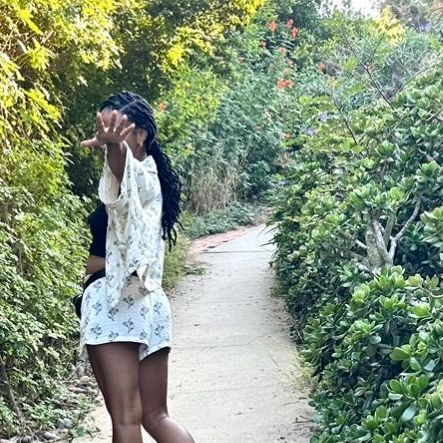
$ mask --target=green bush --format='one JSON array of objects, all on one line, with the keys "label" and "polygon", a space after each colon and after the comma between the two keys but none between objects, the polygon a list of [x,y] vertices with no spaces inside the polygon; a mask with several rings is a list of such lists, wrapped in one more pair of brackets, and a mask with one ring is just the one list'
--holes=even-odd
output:
[{"label": "green bush", "polygon": [[[227,31],[244,27],[262,4],[263,0],[223,2],[213,1],[193,1],[177,5],[162,1],[148,2],[143,0],[91,1],[76,0],[58,1],[38,0],[26,1],[12,0],[1,4],[0,26],[0,143],[0,377],[0,439],[25,432],[29,427],[36,431],[52,426],[58,417],[63,417],[66,394],[63,385],[75,362],[78,330],[77,320],[70,299],[79,292],[89,238],[85,221],[87,211],[96,192],[101,163],[78,147],[79,140],[92,131],[94,112],[106,95],[119,89],[133,89],[154,100],[174,76],[174,72],[194,55],[212,53]],[[165,277],[167,284],[173,284],[173,272],[184,259],[184,247],[167,257]]]},{"label": "green bush", "polygon": [[178,235],[177,243],[172,250],[166,250],[164,268],[163,281],[163,285],[166,289],[166,290],[174,288],[180,278],[186,274],[187,268],[186,262],[188,249],[188,244],[187,239],[182,235]]},{"label": "green bush", "polygon": [[[332,57],[339,64],[331,70],[326,59],[317,75],[307,68],[300,73],[297,103],[301,108],[294,117],[289,165],[275,192],[276,206],[273,221],[278,223],[276,265],[282,290],[287,294],[288,306],[294,317],[294,337],[302,343],[303,353],[318,380],[311,398],[317,410],[318,435],[312,439],[317,442],[441,442],[442,403],[441,398],[440,343],[443,287],[438,277],[442,271],[442,156],[440,146],[443,129],[439,116],[443,98],[441,78],[442,62],[436,37],[405,29],[397,22],[385,23],[388,13],[377,20],[350,21],[337,16],[325,20],[325,26],[333,30],[338,25],[347,27],[347,37],[330,32],[316,53],[320,57]],[[392,69],[402,62],[405,69]],[[371,70],[366,72],[365,63],[371,63]],[[391,33],[380,34],[385,28]]]}]

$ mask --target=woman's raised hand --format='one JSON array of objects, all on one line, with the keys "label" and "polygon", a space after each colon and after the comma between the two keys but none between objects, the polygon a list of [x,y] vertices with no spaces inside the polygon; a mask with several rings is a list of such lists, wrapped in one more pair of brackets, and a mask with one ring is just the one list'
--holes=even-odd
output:
[{"label": "woman's raised hand", "polygon": [[90,148],[97,148],[104,149],[107,144],[119,144],[124,141],[128,134],[134,129],[135,124],[127,125],[128,119],[126,115],[122,115],[118,120],[118,111],[112,111],[109,127],[105,127],[102,112],[97,113],[96,122],[96,127],[97,131],[95,136],[91,139],[83,141],[80,145]]}]

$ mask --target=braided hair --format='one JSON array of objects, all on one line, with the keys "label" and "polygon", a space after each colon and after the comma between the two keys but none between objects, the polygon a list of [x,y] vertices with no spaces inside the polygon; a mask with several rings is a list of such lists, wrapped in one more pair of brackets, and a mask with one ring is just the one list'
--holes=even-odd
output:
[{"label": "braided hair", "polygon": [[147,154],[152,156],[156,162],[163,199],[162,219],[163,239],[168,241],[170,249],[176,242],[177,234],[174,224],[180,225],[179,219],[181,211],[180,205],[181,189],[181,182],[179,177],[172,167],[169,157],[162,151],[156,138],[157,132],[157,127],[154,116],[154,111],[147,101],[139,95],[132,92],[124,91],[107,98],[100,108],[100,112],[106,109],[116,110],[123,114],[127,115],[129,121],[138,127],[147,130],[147,136],[144,145]]}]

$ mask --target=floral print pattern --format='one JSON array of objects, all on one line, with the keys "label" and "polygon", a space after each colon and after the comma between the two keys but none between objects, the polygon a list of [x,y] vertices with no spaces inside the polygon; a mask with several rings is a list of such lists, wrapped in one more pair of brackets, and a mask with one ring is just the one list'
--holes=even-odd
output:
[{"label": "floral print pattern", "polygon": [[101,200],[105,204],[108,215],[108,227],[106,241],[106,278],[107,296],[112,308],[121,300],[121,291],[135,270],[142,284],[142,289],[149,293],[161,290],[163,269],[164,245],[161,222],[162,214],[162,194],[155,161],[152,156],[148,156],[142,161],[135,159],[130,148],[126,144],[126,154],[125,167],[121,184],[116,178],[109,167],[106,155],[102,174],[99,185],[99,196]]},{"label": "floral print pattern", "polygon": [[[163,202],[156,164],[152,156],[148,156],[142,161],[135,159],[130,148],[126,144],[126,161],[121,184],[110,170],[106,155],[99,187],[99,197],[106,206],[108,221],[106,240],[106,276],[95,281],[85,290],[82,302],[82,317],[80,323],[80,358],[87,360],[86,344],[94,345],[118,341],[131,341],[140,343],[139,352],[139,360],[163,347],[171,347],[171,311],[169,300],[162,288],[164,245],[161,222]],[[136,270],[137,276],[131,275]]]},{"label": "floral print pattern", "polygon": [[[117,306],[111,307],[106,296],[106,285],[99,283],[104,281],[105,277],[94,282],[86,288],[82,304],[82,316],[80,324],[80,358],[88,360],[85,344],[100,344],[119,341],[130,341],[140,343],[139,354],[140,360],[155,351],[164,347],[171,347],[172,330],[171,321],[171,309],[169,299],[163,291],[157,291],[146,296],[139,293],[140,282],[138,277],[133,276],[122,290],[124,296]],[[133,303],[129,306],[126,302],[126,298],[132,299]],[[101,310],[93,309],[97,304],[101,304]]]}]

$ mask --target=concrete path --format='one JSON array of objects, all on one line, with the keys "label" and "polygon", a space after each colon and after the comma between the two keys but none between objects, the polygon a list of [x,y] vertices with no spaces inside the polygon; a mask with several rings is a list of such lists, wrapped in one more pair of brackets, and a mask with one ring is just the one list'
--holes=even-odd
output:
[{"label": "concrete path", "polygon": [[[272,296],[273,275],[269,265],[273,248],[267,244],[272,235],[260,227],[248,231],[240,237],[205,252],[198,257],[207,268],[204,274],[185,278],[171,297],[173,313],[173,349],[170,354],[169,413],[188,428],[198,443],[307,443],[311,434],[311,409],[307,404],[307,395],[300,387],[300,377],[295,348],[289,336],[289,320],[281,299]],[[110,425],[106,410],[100,406],[94,415],[97,426],[102,429],[102,434],[91,439],[76,439],[77,443],[110,441]],[[145,442],[154,442],[147,435]]]}]

